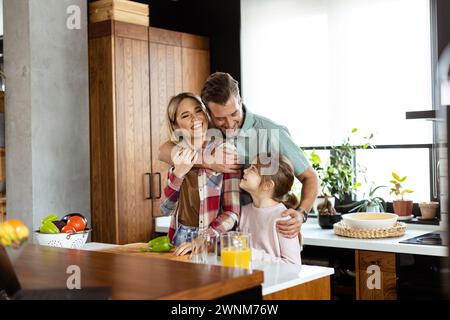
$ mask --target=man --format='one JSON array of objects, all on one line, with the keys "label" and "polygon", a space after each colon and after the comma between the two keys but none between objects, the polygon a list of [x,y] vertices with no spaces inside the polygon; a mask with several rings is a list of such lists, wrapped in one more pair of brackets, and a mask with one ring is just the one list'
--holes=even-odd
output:
[{"label": "man", "polygon": [[[228,73],[216,72],[208,78],[202,90],[201,97],[209,112],[214,126],[222,131],[227,140],[232,139],[236,147],[238,155],[236,157],[231,150],[224,150],[226,159],[232,158],[236,161],[231,163],[227,161],[218,163],[209,160],[203,162],[202,166],[218,172],[231,173],[242,169],[238,160],[243,160],[247,165],[252,159],[252,155],[249,149],[254,145],[260,143],[270,149],[275,147],[279,153],[287,157],[293,164],[296,176],[302,184],[302,191],[300,204],[298,211],[291,209],[284,212],[283,216],[291,216],[291,219],[277,222],[277,227],[281,234],[287,238],[296,237],[300,231],[301,224],[306,221],[308,214],[318,193],[318,178],[302,151],[292,140],[287,129],[265,118],[252,113],[243,106],[240,95],[237,81],[232,78]],[[168,142],[160,147],[159,160],[172,164],[171,156],[173,144]],[[246,142],[241,138],[251,136],[256,134],[256,141]],[[242,205],[247,201],[244,197]]]}]

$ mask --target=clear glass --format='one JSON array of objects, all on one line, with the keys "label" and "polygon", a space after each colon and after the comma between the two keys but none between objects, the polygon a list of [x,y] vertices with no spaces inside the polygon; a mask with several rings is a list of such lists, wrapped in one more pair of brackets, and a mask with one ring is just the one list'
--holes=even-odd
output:
[{"label": "clear glass", "polygon": [[251,234],[247,233],[233,231],[222,234],[220,239],[221,253],[221,262],[223,266],[232,267],[237,267],[242,268],[251,269],[251,249],[252,245]]},{"label": "clear glass", "polygon": [[191,233],[191,254],[192,262],[197,263],[207,263],[208,261],[208,242],[209,236],[202,232],[198,231],[194,231],[192,232]]}]

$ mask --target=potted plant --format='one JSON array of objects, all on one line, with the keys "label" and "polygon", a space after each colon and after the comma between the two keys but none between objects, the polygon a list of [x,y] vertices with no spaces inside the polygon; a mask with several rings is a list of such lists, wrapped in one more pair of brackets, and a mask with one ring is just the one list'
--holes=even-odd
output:
[{"label": "potted plant", "polygon": [[358,132],[357,128],[353,128],[351,132],[351,136],[347,136],[341,145],[332,147],[330,151],[330,162],[324,173],[324,178],[327,182],[328,188],[333,196],[336,197],[336,209],[340,212],[348,212],[346,208],[342,205],[350,204],[353,200],[353,196],[358,189],[362,184],[356,180],[357,175],[364,175],[366,168],[355,163],[355,149],[373,149],[374,147],[371,143],[371,139],[373,138],[373,134],[363,137],[363,143],[352,143],[352,136]]},{"label": "potted plant", "polygon": [[313,168],[316,172],[318,176],[320,183],[320,189],[319,194],[313,204],[313,211],[318,213],[318,206],[323,205],[323,204],[327,205],[328,201],[334,208],[335,201],[335,197],[331,196],[330,187],[330,181],[327,175],[323,174],[325,173],[324,168],[322,164],[322,160],[315,150],[313,150],[308,158]]},{"label": "potted plant", "polygon": [[333,228],[333,224],[339,222],[342,218],[342,216],[336,212],[336,211],[329,199],[329,197],[325,195],[324,197],[324,201],[317,206],[318,216],[318,221],[321,228],[326,229],[331,229]]},{"label": "potted plant", "polygon": [[378,189],[388,187],[386,186],[379,186],[375,187],[372,185],[367,196],[363,195],[363,199],[351,204],[341,206],[347,208],[351,208],[350,212],[384,212],[386,209],[386,203],[384,199],[378,196],[375,196],[375,193]]},{"label": "potted plant", "polygon": [[389,182],[394,185],[391,189],[390,194],[394,194],[399,198],[393,201],[394,212],[398,215],[403,217],[407,216],[411,216],[412,212],[413,202],[412,200],[404,200],[404,193],[413,193],[414,191],[409,189],[403,188],[402,183],[408,178],[405,176],[401,178],[396,172],[392,172],[392,176],[394,179]]}]

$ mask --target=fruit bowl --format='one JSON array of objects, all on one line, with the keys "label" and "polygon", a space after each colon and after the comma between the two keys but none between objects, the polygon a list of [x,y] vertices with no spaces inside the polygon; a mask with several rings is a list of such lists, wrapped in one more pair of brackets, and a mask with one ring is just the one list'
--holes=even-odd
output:
[{"label": "fruit bowl", "polygon": [[86,228],[84,231],[72,233],[64,233],[48,234],[37,231],[34,232],[37,241],[39,245],[49,246],[56,247],[77,249],[82,247],[86,242],[88,238],[89,234],[91,230]]},{"label": "fruit bowl", "polygon": [[358,229],[368,229],[389,228],[393,226],[397,221],[398,215],[390,213],[386,213],[382,212],[383,213],[358,213],[346,214],[342,216],[343,220],[344,220],[345,224],[351,228]]}]

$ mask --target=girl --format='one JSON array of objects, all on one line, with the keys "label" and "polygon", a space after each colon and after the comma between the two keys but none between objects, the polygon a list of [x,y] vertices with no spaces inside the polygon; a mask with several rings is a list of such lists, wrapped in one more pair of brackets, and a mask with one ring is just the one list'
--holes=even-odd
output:
[{"label": "girl", "polygon": [[[263,165],[260,160],[263,155],[259,155],[249,168],[245,169],[243,179],[241,180],[240,187],[251,195],[254,202],[242,207],[240,225],[239,223],[240,231],[252,234],[253,245],[252,252],[252,259],[257,260],[261,260],[269,262],[274,261],[279,261],[301,265],[300,246],[298,237],[288,239],[280,235],[276,229],[276,222],[281,219],[289,219],[289,217],[281,218],[281,213],[289,208],[296,208],[298,205],[298,200],[290,191],[294,181],[294,170],[289,160],[285,156],[280,156],[279,161],[279,167],[276,173],[268,175],[264,175],[264,168],[268,169],[269,165]],[[267,159],[273,159],[269,153],[263,156]]]},{"label": "girl", "polygon": [[220,233],[231,230],[238,222],[240,214],[240,200],[239,192],[240,174],[217,173],[205,168],[194,168],[194,165],[201,154],[213,154],[212,150],[217,147],[218,142],[212,142],[207,135],[209,119],[206,109],[200,98],[191,93],[181,93],[171,99],[167,109],[167,119],[172,141],[177,144],[173,157],[174,166],[169,170],[167,186],[164,190],[165,199],[161,206],[161,212],[172,217],[168,237],[177,248],[174,255],[184,255],[191,251],[191,236],[193,232],[201,231],[213,238],[217,237]]}]

